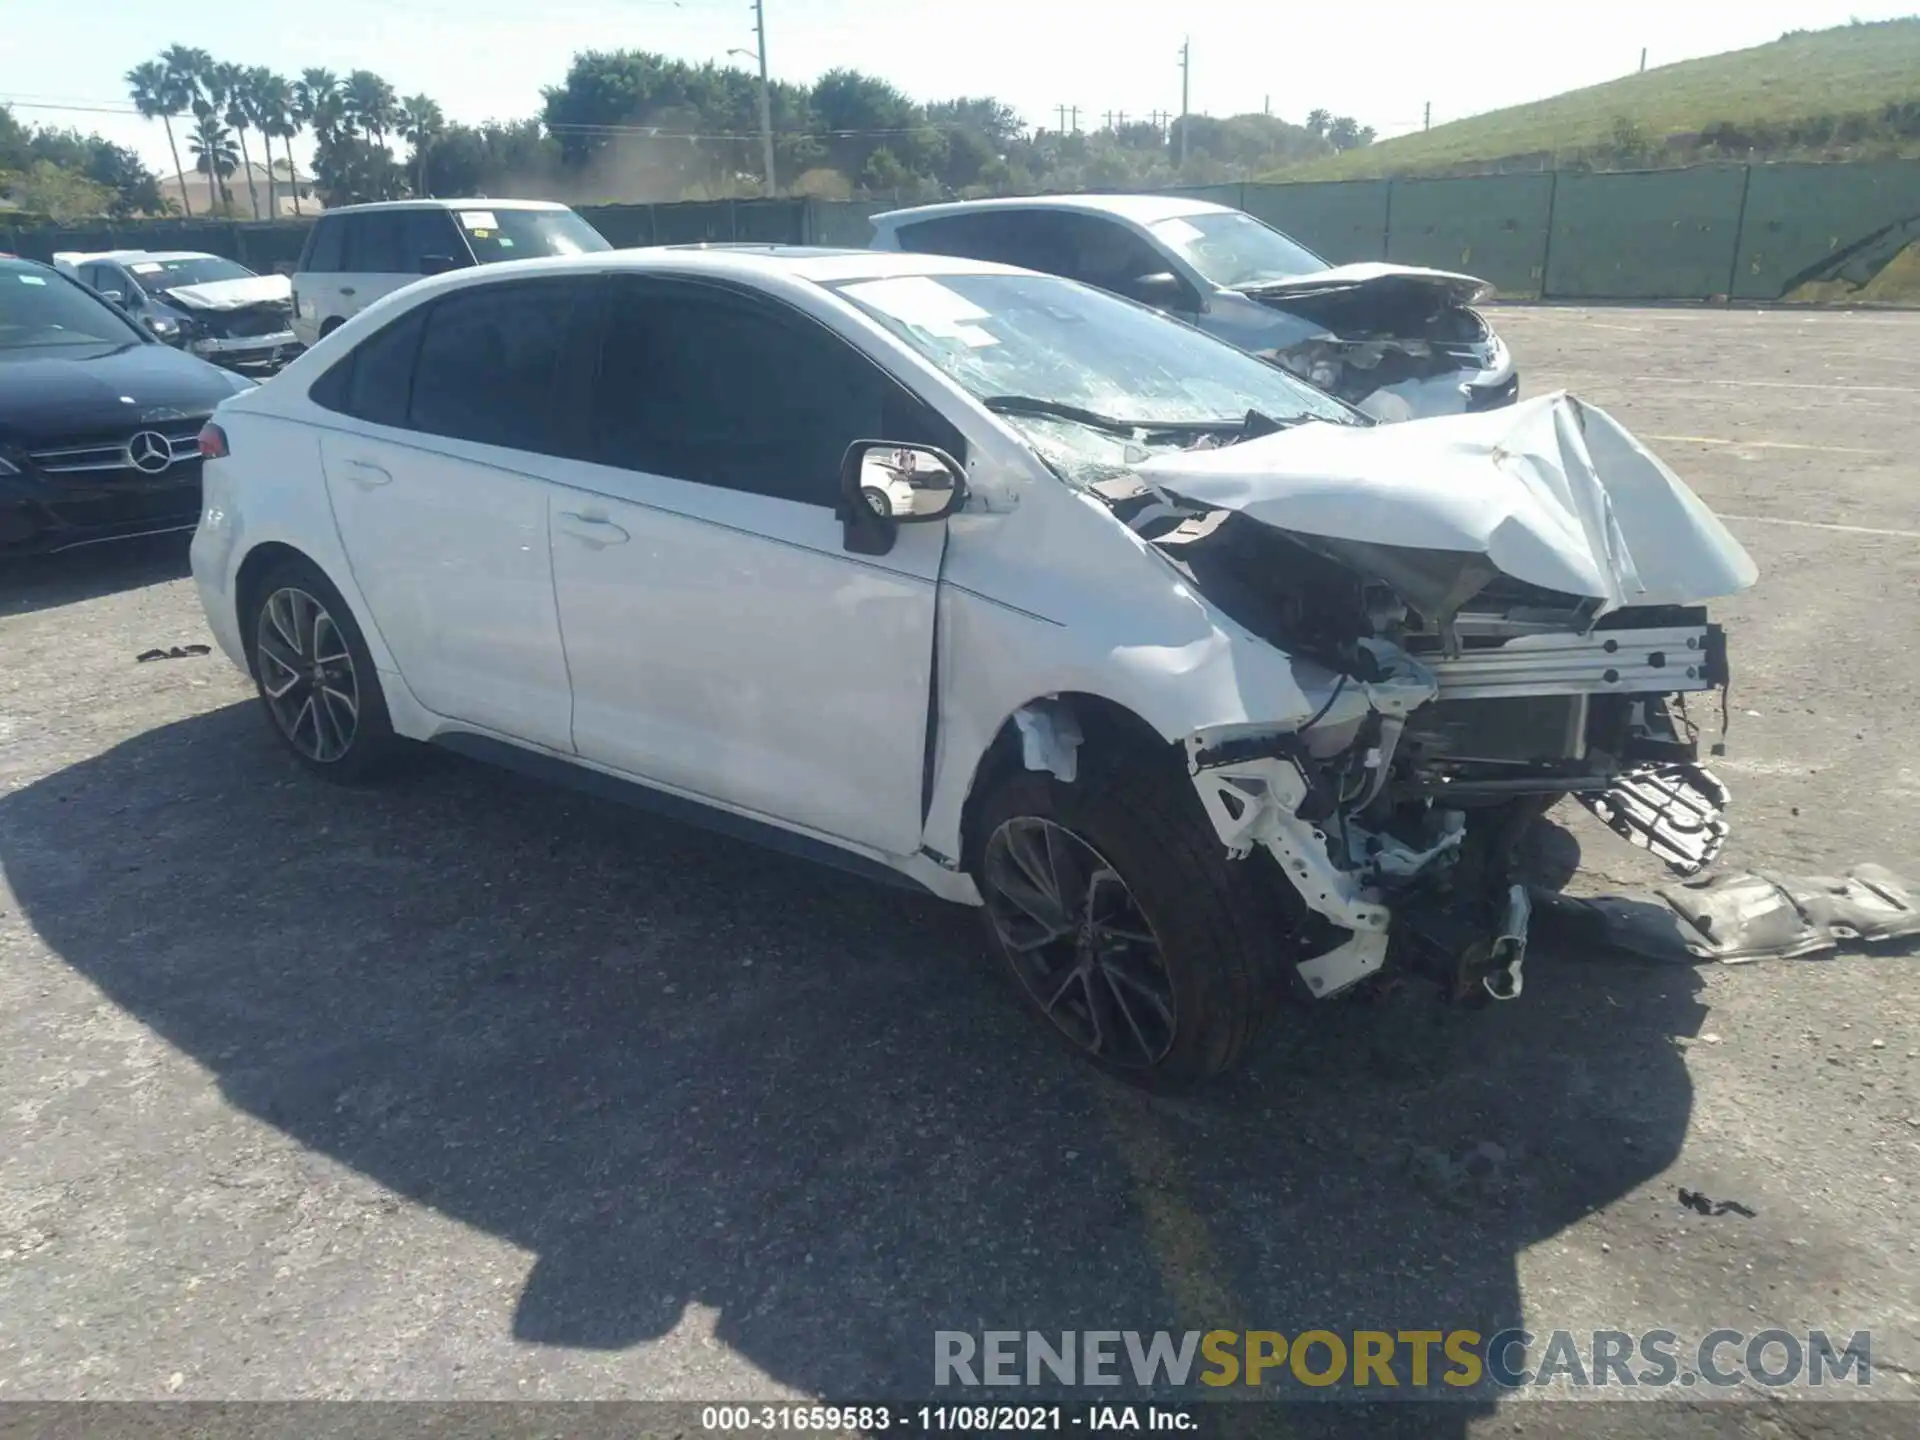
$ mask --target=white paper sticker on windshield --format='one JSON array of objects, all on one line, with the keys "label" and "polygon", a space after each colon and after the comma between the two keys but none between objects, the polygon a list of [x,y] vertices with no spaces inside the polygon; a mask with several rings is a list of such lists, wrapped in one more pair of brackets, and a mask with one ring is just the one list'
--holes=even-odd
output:
[{"label": "white paper sticker on windshield", "polygon": [[1170,244],[1177,246],[1189,245],[1204,238],[1204,231],[1184,220],[1178,219],[1169,219],[1153,227],[1156,234]]},{"label": "white paper sticker on windshield", "polygon": [[925,276],[909,276],[863,282],[845,287],[844,294],[914,328],[976,348],[999,344],[998,338],[975,322],[991,319],[989,313],[937,281]]},{"label": "white paper sticker on windshield", "polygon": [[157,262],[138,262],[130,265],[130,270],[136,274],[150,274],[162,272],[163,266]]},{"label": "white paper sticker on windshield", "polygon": [[497,219],[492,211],[464,211],[459,213],[461,222],[469,230],[486,231],[498,229]]},{"label": "white paper sticker on windshield", "polygon": [[44,286],[46,282],[43,276],[21,273],[18,277],[20,283],[35,286]]}]

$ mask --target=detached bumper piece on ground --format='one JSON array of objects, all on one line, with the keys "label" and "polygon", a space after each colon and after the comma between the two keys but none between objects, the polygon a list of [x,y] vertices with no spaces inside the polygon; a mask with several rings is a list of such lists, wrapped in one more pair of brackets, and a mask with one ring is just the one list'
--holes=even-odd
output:
[{"label": "detached bumper piece on ground", "polygon": [[1783,875],[1768,871],[1734,872],[1647,893],[1584,898],[1557,895],[1547,900],[1559,921],[1593,944],[1658,960],[1687,963],[1705,960],[1733,963],[1820,955],[1846,944],[1874,944],[1920,935],[1920,886],[1880,865],[1861,864],[1842,877]]}]

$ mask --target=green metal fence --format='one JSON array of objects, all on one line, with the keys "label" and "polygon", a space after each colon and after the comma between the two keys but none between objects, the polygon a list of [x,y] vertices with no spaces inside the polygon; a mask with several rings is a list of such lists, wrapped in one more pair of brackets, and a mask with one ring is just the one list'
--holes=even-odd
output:
[{"label": "green metal fence", "polygon": [[[1809,280],[1881,264],[1920,231],[1920,160],[1854,164],[1714,165],[1664,171],[1597,173],[1571,171],[1484,177],[1211,186],[1171,192],[1240,208],[1296,237],[1335,263],[1386,260],[1471,273],[1489,280],[1507,297],[1588,300],[1782,299]],[[735,241],[864,247],[871,239],[870,215],[891,206],[879,202],[778,199],[596,207],[581,212],[617,246]],[[12,229],[0,224],[0,249],[46,260],[56,251],[179,247],[225,255],[262,271],[293,268],[310,222],[242,223],[199,219]]]},{"label": "green metal fence", "polygon": [[1245,186],[1241,209],[1285,232],[1336,263],[1385,260],[1388,212],[1392,184],[1383,181],[1307,182],[1286,185],[1252,184]]},{"label": "green metal fence", "polygon": [[1394,262],[1472,274],[1492,282],[1504,295],[1539,295],[1544,281],[1555,178],[1550,172],[1504,176],[1402,181],[1392,185],[1385,240],[1386,259]]},{"label": "green metal fence", "polygon": [[1920,162],[1891,162],[1838,165],[1800,164],[1755,167],[1751,172],[1731,294],[1742,299],[1779,299],[1863,242],[1888,229],[1920,218]]}]

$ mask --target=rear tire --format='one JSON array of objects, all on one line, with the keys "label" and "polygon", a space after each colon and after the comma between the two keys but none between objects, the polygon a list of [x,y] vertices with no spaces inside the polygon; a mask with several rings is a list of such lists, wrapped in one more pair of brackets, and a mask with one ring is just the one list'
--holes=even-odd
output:
[{"label": "rear tire", "polygon": [[[1067,1047],[1127,1083],[1163,1093],[1188,1089],[1225,1071],[1241,1056],[1263,1022],[1290,992],[1306,914],[1305,905],[1261,854],[1230,860],[1181,767],[1154,760],[1066,783],[1040,772],[1020,771],[999,782],[982,806],[974,874],[984,899],[987,934],[1035,1012]],[[1033,873],[1056,858],[1056,907],[1050,905]]]},{"label": "rear tire", "polygon": [[250,664],[263,710],[274,733],[307,770],[339,784],[365,784],[386,775],[405,750],[405,742],[394,734],[382,689],[363,636],[342,596],[319,568],[303,558],[290,558],[274,563],[249,590],[242,617]]}]

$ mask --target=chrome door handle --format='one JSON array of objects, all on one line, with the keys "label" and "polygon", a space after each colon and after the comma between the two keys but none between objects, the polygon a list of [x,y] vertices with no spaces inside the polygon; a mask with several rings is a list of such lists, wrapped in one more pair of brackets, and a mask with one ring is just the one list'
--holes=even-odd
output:
[{"label": "chrome door handle", "polygon": [[360,460],[349,460],[348,465],[350,476],[354,483],[365,489],[371,489],[391,483],[392,476],[386,469],[372,462]]},{"label": "chrome door handle", "polygon": [[562,512],[559,517],[568,533],[580,540],[597,548],[626,542],[631,536],[624,528],[602,517],[571,512]]}]

